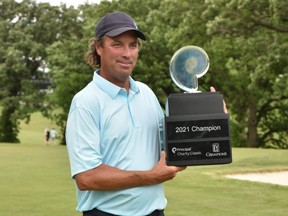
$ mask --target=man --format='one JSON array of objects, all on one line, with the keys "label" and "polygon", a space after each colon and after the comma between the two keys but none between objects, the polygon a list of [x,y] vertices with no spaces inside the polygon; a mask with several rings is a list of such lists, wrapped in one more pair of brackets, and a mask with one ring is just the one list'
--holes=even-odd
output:
[{"label": "man", "polygon": [[164,115],[157,99],[151,89],[143,83],[134,81],[131,77],[132,72],[136,64],[141,43],[139,39],[146,40],[145,36],[137,27],[133,19],[127,14],[120,12],[106,14],[96,25],[96,35],[90,44],[90,50],[86,55],[86,61],[92,66],[98,66],[99,70],[95,70],[93,79],[86,87],[74,96],[70,109],[67,123],[66,138],[72,176],[76,183],[77,198],[78,202],[77,210],[83,212],[84,216],[120,215],[125,216],[163,216],[167,202],[165,198],[162,183],[175,177],[178,171],[182,171],[185,167],[166,166],[165,154],[162,150],[162,127]]},{"label": "man", "polygon": [[55,145],[55,141],[57,137],[57,132],[55,128],[52,128],[51,132],[50,130],[50,137],[53,145],[54,143]]}]

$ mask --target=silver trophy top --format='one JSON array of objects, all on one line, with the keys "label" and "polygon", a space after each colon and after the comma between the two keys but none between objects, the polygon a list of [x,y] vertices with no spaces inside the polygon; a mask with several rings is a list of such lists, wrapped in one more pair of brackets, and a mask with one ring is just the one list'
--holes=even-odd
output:
[{"label": "silver trophy top", "polygon": [[208,71],[209,67],[209,58],[206,52],[201,48],[193,45],[189,45],[181,48],[174,54],[171,60],[170,65],[170,75],[174,83],[180,88],[186,92],[190,93],[197,92],[198,88],[198,78],[202,77]]}]

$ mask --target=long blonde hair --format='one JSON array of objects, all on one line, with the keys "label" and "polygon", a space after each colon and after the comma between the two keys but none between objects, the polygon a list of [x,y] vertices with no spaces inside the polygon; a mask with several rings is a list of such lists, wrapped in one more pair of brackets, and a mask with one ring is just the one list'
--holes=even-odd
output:
[{"label": "long blonde hair", "polygon": [[99,43],[102,47],[102,37],[100,38],[91,38],[89,41],[88,50],[84,57],[86,62],[92,67],[95,68],[100,67],[101,65],[100,57],[97,52],[96,47]]}]

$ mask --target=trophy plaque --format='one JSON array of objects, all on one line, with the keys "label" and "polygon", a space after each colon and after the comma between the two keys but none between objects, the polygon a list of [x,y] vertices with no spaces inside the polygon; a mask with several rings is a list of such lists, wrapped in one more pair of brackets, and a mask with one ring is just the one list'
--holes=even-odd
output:
[{"label": "trophy plaque", "polygon": [[167,165],[184,166],[222,164],[232,163],[232,154],[230,140],[230,134],[229,113],[224,113],[223,106],[223,96],[218,92],[202,92],[198,91],[198,78],[202,77],[208,71],[209,65],[209,59],[207,53],[200,47],[190,45],[183,47],[176,52],[173,56],[170,63],[170,76],[175,84],[185,92],[183,93],[170,94],[166,103],[166,113],[164,126],[165,136],[165,143],[166,159]]}]

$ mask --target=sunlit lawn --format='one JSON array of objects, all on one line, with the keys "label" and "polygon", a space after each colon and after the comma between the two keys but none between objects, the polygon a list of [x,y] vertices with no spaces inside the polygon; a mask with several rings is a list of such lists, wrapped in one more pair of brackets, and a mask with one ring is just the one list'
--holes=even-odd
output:
[{"label": "sunlit lawn", "polygon": [[74,184],[70,177],[69,165],[65,146],[62,146],[57,144],[46,146],[44,139],[44,131],[45,127],[51,128],[56,127],[54,123],[44,118],[38,113],[33,116],[29,125],[21,124],[21,132],[19,137],[21,140],[21,144],[0,144],[0,215],[7,216],[65,216],[82,215],[75,212],[76,201],[75,197]]},{"label": "sunlit lawn", "polygon": [[[224,178],[222,175],[226,173],[234,173],[256,171],[288,170],[288,150],[243,149],[233,148],[233,163],[229,165],[189,167],[178,175],[175,179],[165,184],[165,188],[168,201],[168,205],[166,209],[166,216],[241,216],[245,215],[258,216],[286,216],[288,211],[287,197],[288,187],[269,184],[249,182]],[[78,216],[82,214],[75,212],[76,200],[74,185],[70,177],[69,165],[65,146],[57,144],[46,146],[44,142],[44,131],[45,127],[53,128],[55,124],[35,113],[29,125],[22,124],[20,136],[21,144],[0,144],[0,215],[7,216]]]}]

